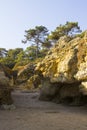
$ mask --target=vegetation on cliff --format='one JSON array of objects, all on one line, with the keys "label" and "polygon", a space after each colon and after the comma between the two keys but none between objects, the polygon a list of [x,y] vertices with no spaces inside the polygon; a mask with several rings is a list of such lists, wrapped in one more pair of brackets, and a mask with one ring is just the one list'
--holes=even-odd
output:
[{"label": "vegetation on cliff", "polygon": [[[43,26],[37,26],[33,29],[30,29],[26,31],[25,40],[21,41],[24,43],[29,42],[29,47],[27,47],[24,51],[23,48],[19,48],[6,50],[5,48],[0,48],[0,62],[3,66],[4,72],[8,78],[9,75],[10,79],[13,79],[14,84],[18,85],[22,84],[24,90],[24,87],[28,89],[41,88],[41,92],[40,97],[41,100],[51,100],[56,102],[59,103],[63,102],[74,105],[79,105],[87,103],[86,98],[87,92],[86,87],[87,89],[87,31],[81,32],[80,27],[79,27],[77,22],[66,22],[66,24],[64,25],[59,25],[53,32],[49,33],[47,28]],[[5,66],[9,67],[9,69],[5,69],[7,68]]]}]

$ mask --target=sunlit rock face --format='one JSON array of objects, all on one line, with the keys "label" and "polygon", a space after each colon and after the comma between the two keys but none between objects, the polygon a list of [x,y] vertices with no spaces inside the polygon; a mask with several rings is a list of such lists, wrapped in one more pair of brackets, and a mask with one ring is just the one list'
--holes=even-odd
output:
[{"label": "sunlit rock face", "polygon": [[1,65],[0,66],[0,105],[5,104],[10,105],[8,104],[12,104],[11,91],[10,81],[9,81],[8,77],[6,77],[3,69]]},{"label": "sunlit rock face", "polygon": [[[86,90],[87,88],[87,30],[83,38],[78,37],[71,40],[67,37],[66,36],[62,37],[48,53],[48,54],[42,62],[37,65],[36,70],[40,71],[42,74],[44,78],[49,78],[51,84],[56,83],[58,88],[60,85],[57,84],[63,84],[61,85],[60,89],[64,88],[62,86],[67,86],[65,91],[68,91],[68,88],[70,86],[72,86],[71,93],[73,89],[78,88],[78,91],[77,89],[75,90],[79,92],[75,92],[80,94],[78,94],[80,97],[85,94],[84,93],[82,90],[82,88],[86,88],[83,90]],[[67,92],[66,96],[63,98],[72,97],[70,93],[69,95],[70,91],[69,93]],[[58,93],[60,93],[60,90],[58,90]],[[74,96],[75,98],[75,93]],[[43,87],[43,84],[42,85]],[[77,94],[76,95],[77,97]]]},{"label": "sunlit rock face", "polygon": [[19,84],[27,81],[30,77],[34,75],[34,73],[35,65],[31,63],[28,64],[23,66],[20,66],[16,67],[17,72],[18,70],[17,79],[17,83]]}]

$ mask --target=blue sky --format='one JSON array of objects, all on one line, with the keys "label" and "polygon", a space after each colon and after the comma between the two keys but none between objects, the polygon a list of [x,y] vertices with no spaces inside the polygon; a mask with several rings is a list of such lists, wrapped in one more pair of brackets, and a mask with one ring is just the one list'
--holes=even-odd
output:
[{"label": "blue sky", "polygon": [[25,32],[24,31],[34,27],[37,26],[42,25],[46,26],[49,30],[53,31],[59,24],[65,24],[66,21],[69,21],[78,22],[82,30],[86,30],[87,28],[87,0],[0,0],[0,48],[4,48],[8,49],[13,48],[11,49],[18,48],[25,48],[30,44],[25,44],[21,43],[21,41],[22,39],[23,41]]}]

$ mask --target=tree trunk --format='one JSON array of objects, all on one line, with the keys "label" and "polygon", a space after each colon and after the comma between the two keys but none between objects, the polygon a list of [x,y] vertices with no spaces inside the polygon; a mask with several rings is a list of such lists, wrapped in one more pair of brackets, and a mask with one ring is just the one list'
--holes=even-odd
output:
[{"label": "tree trunk", "polygon": [[38,41],[36,44],[36,58],[38,58],[38,54],[39,50],[38,45]]}]

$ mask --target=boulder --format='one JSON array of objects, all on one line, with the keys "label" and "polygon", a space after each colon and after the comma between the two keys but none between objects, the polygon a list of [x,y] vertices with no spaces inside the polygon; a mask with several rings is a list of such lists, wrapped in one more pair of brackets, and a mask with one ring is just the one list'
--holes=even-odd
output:
[{"label": "boulder", "polygon": [[26,87],[29,89],[33,89],[38,88],[41,83],[41,79],[40,79],[39,75],[34,74],[34,75],[29,78],[27,82]]},{"label": "boulder", "polygon": [[35,71],[36,63],[30,63],[28,64],[23,66],[19,66],[14,69],[18,71],[16,83],[17,84],[17,88],[24,90],[29,89],[27,90],[33,89],[37,89],[39,86],[41,82],[41,77],[38,72]]},{"label": "boulder", "polygon": [[28,64],[23,66],[19,66],[15,69],[18,71],[17,78],[17,83],[20,84],[26,82],[30,77],[34,75],[34,73],[35,65],[31,63]]},{"label": "boulder", "polygon": [[[54,93],[52,98],[50,99],[53,100],[57,100],[57,102],[63,102],[67,100],[70,104],[74,104],[72,103],[79,105],[77,104],[82,104],[82,100],[85,95],[86,98],[87,88],[87,30],[83,38],[77,37],[71,40],[66,36],[62,37],[54,46],[48,53],[48,54],[44,59],[42,62],[37,64],[36,69],[38,71],[43,75],[44,79],[49,79],[49,84],[43,80],[42,84],[42,88],[40,98],[41,99],[45,100],[46,97],[48,97],[52,88],[53,88]],[[55,89],[54,84],[56,84],[56,88],[58,88],[60,89],[57,89],[57,93],[55,93]],[[82,88],[84,88],[84,92],[83,90]],[[46,96],[43,96],[44,94]],[[86,104],[87,102],[87,101],[85,102]],[[41,97],[45,97],[43,98]]]}]

